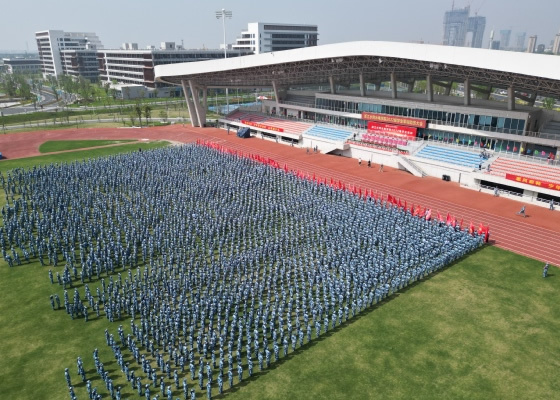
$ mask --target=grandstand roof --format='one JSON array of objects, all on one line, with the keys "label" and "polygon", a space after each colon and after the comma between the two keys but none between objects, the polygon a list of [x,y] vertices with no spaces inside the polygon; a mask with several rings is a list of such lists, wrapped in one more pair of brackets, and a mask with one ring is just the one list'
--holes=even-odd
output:
[{"label": "grandstand roof", "polygon": [[326,45],[225,59],[155,66],[155,73],[157,81],[180,85],[182,79],[195,81],[199,85],[209,87],[270,87],[273,80],[279,85],[305,85],[328,84],[329,76],[333,76],[336,84],[344,85],[357,82],[361,72],[366,82],[388,81],[392,72],[396,72],[397,80],[424,79],[429,73],[434,80],[462,82],[468,77],[471,83],[506,88],[511,84],[518,90],[560,97],[560,57],[548,55],[412,43],[361,41]]}]

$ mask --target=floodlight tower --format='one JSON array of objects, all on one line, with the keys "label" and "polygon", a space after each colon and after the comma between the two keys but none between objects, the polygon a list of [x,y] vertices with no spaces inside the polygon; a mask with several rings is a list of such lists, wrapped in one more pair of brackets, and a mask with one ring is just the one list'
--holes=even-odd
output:
[{"label": "floodlight tower", "polygon": [[[224,10],[226,9],[222,9],[220,10],[215,12],[216,18],[218,19],[222,19],[223,27],[223,36],[224,54],[224,58],[227,58],[227,54],[226,33],[225,22],[226,18],[231,19],[232,17],[232,11]],[[228,88],[226,85],[226,103],[227,109],[226,107],[227,112],[223,114],[225,115],[230,112],[229,111],[229,105]]]}]

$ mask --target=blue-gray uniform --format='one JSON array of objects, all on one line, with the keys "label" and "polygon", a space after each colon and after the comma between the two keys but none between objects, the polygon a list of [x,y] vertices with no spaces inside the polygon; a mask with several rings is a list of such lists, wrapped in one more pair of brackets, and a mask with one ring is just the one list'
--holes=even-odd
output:
[{"label": "blue-gray uniform", "polygon": [[243,373],[243,369],[241,365],[240,364],[237,366],[238,380],[240,382],[242,381]]},{"label": "blue-gray uniform", "polygon": [[[418,218],[384,201],[362,198],[347,190],[340,190],[276,167],[273,162],[245,158],[211,144],[198,144],[158,150],[156,155],[145,152],[73,164],[10,172],[10,194],[27,192],[25,200],[12,199],[4,211],[0,239],[8,263],[28,250],[53,265],[62,259],[66,264],[55,279],[67,290],[79,279],[103,278],[95,295],[85,288],[85,298],[63,299],[69,317],[85,316],[90,308],[110,320],[131,318],[131,334],[118,345],[108,343],[123,370],[122,352],[129,352],[149,378],[152,370],[140,356],[150,354],[163,378],[171,375],[171,361],[183,371],[183,362],[188,363],[193,381],[195,352],[215,369],[216,347],[220,348],[220,359],[227,348],[233,374],[233,350],[240,364],[241,351],[246,351],[246,360],[265,357],[268,365],[272,351],[279,357],[279,347],[291,340],[292,348],[302,347],[304,332],[310,342],[313,327],[317,336],[413,281],[436,271],[481,245],[482,237]],[[279,213],[283,214],[282,224],[277,223]]]}]

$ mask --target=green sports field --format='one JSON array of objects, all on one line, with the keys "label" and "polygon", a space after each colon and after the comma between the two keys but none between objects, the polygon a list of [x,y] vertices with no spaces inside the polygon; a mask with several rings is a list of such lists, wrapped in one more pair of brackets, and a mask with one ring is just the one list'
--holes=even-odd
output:
[{"label": "green sports field", "polygon": [[39,153],[48,153],[62,151],[75,150],[79,149],[105,146],[119,144],[123,144],[128,142],[132,142],[135,140],[57,140],[55,141],[48,141],[43,143],[39,148]]},{"label": "green sports field", "polygon": [[[548,279],[542,279],[542,263],[491,247],[486,247],[429,278],[413,285],[315,340],[261,372],[230,389],[220,396],[214,391],[214,398],[243,399],[318,399],[405,398],[486,399],[493,398],[550,399],[559,397],[560,381],[556,375],[560,362],[560,343],[557,339],[560,328],[560,270],[551,270]],[[0,397],[7,399],[69,399],[64,378],[64,367],[70,368],[78,399],[87,399],[85,387],[76,374],[76,356],[82,356],[87,375],[107,398],[106,391],[93,365],[92,350],[98,347],[101,358],[113,379],[123,387],[124,398],[139,398],[126,381],[105,343],[104,331],[107,327],[114,334],[119,323],[110,324],[106,318],[93,318],[86,324],[83,319],[71,320],[63,310],[51,311],[49,295],[62,292],[60,286],[49,284],[48,269],[35,262],[12,268],[0,260]],[[161,146],[166,143],[126,145],[2,162],[0,169],[5,175],[7,169],[100,156]],[[199,399],[207,397],[197,386]],[[122,320],[126,333],[130,322]],[[98,283],[89,284],[93,293]]]}]

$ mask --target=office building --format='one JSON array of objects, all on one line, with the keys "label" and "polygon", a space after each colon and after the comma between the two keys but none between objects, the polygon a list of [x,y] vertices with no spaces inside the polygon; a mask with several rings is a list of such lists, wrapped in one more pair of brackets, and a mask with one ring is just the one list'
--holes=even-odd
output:
[{"label": "office building", "polygon": [[555,35],[555,36],[552,48],[552,53],[556,55],[560,55],[560,33],[559,33]]},{"label": "office building", "polygon": [[3,63],[5,71],[10,74],[36,74],[41,72],[41,61],[38,59],[14,58],[3,58]]},{"label": "office building", "polygon": [[97,82],[99,75],[97,59],[97,50],[63,50],[60,52],[62,60],[62,73],[76,78],[81,77],[88,79],[92,82]]},{"label": "office building", "polygon": [[527,48],[526,52],[530,53],[534,53],[536,52],[537,42],[537,36],[535,35],[531,36],[530,35]]},{"label": "office building", "polygon": [[523,51],[525,48],[526,32],[521,32],[516,34],[516,39],[515,50],[519,51]]},{"label": "office building", "polygon": [[505,30],[500,30],[500,44],[502,49],[508,49],[510,45],[511,33],[513,32],[509,29]]},{"label": "office building", "polygon": [[[470,17],[470,7],[468,6],[462,9],[453,9],[450,11],[446,11],[444,15],[444,32],[443,45],[467,47],[481,48],[486,24],[486,18],[481,16]],[[468,33],[472,34],[469,41]]]},{"label": "office building", "polygon": [[136,43],[123,43],[121,49],[128,50],[138,50],[138,44]]},{"label": "office building", "polygon": [[[178,49],[174,42],[162,42],[159,49],[125,50],[121,49],[97,51],[97,65],[99,76],[99,80],[103,82],[111,82],[115,81],[121,84],[128,84],[143,85],[150,88],[157,88],[165,86],[154,81],[154,67],[158,65],[179,63],[210,60],[224,58],[224,51],[216,49],[213,50],[201,49],[190,50]],[[251,54],[245,50],[230,50],[226,53],[228,58]]]},{"label": "office building", "polygon": [[64,73],[63,68],[63,60],[61,52],[65,50],[93,50],[102,49],[103,45],[95,33],[77,32],[65,32],[61,30],[47,30],[35,33],[36,40],[42,67],[42,72],[44,77],[51,76],[57,77]]},{"label": "office building", "polygon": [[232,48],[236,50],[249,51],[255,54],[300,48],[306,47],[317,46],[318,38],[318,29],[317,25],[304,25],[256,22],[254,23],[249,23],[246,31],[242,31]]}]

